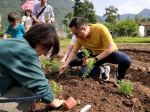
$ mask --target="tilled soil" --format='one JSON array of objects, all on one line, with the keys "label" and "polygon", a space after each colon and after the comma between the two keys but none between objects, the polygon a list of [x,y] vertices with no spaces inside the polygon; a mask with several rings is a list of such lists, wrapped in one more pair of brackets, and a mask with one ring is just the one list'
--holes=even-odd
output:
[{"label": "tilled soil", "polygon": [[134,91],[132,96],[126,96],[118,92],[119,89],[115,79],[113,78],[115,73],[117,69],[117,65],[109,64],[111,68],[110,76],[110,80],[106,82],[102,81],[101,78],[87,78],[83,79],[79,77],[78,72],[78,68],[73,68],[71,69],[71,73],[66,75],[62,74],[61,75],[55,74],[51,74],[50,72],[46,72],[45,70],[46,76],[49,80],[54,80],[59,84],[63,85],[63,90],[61,96],[58,97],[65,99],[66,99],[70,96],[74,97],[78,103],[75,107],[70,110],[66,110],[63,106],[57,109],[50,108],[49,105],[44,103],[45,102],[36,101],[33,105],[28,111],[29,112],[80,112],[81,108],[83,108],[85,105],[90,104],[92,108],[88,111],[91,112],[150,112],[150,62],[149,64],[150,58],[150,44],[117,44],[120,51],[121,51],[127,54],[131,57],[132,61],[132,65],[131,66],[127,72],[126,76],[125,81],[131,81]]}]

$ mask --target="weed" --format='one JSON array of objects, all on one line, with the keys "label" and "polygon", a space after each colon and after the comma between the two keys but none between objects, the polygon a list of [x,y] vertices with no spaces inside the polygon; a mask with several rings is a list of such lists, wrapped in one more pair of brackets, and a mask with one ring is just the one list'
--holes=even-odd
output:
[{"label": "weed", "polygon": [[58,85],[54,80],[52,80],[49,82],[52,88],[53,92],[55,95],[55,97],[57,97],[61,94],[63,87],[62,85]]},{"label": "weed", "polygon": [[131,82],[129,82],[119,81],[119,87],[120,85],[119,92],[120,93],[122,93],[128,96],[128,95],[132,95],[133,91],[133,88]]}]

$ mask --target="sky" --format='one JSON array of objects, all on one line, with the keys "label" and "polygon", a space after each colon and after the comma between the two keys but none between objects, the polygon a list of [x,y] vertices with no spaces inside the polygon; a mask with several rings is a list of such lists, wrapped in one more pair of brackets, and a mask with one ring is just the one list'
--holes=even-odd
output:
[{"label": "sky", "polygon": [[118,8],[118,12],[120,15],[123,14],[129,14],[129,13],[133,14],[137,14],[145,8],[146,8],[150,9],[150,0],[88,0],[93,3],[94,7],[95,10],[97,15],[102,16],[103,16],[104,13],[105,15],[105,8],[110,6],[111,5],[115,7],[116,8]]}]

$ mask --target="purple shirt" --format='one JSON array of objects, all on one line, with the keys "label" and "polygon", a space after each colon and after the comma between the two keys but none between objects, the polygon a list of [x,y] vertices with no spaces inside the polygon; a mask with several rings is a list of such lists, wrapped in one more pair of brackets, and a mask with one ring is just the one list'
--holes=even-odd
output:
[{"label": "purple shirt", "polygon": [[[48,14],[46,13],[50,14],[50,19],[53,23],[55,17],[52,6],[46,3],[45,6],[46,4],[46,8],[44,10],[37,19],[40,20],[40,21],[45,23],[45,14]],[[37,16],[39,13],[44,7],[44,5],[41,5],[41,1],[40,3],[35,4],[31,15],[32,19],[33,17],[37,17]]]}]

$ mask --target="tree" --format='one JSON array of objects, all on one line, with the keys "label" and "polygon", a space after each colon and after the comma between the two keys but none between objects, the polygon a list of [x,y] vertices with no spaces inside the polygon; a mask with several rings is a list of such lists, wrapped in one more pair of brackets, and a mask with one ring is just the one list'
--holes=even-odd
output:
[{"label": "tree", "polygon": [[66,18],[70,19],[68,20],[71,21],[73,17],[73,12],[69,12],[65,17]]},{"label": "tree", "polygon": [[119,22],[115,25],[115,31],[116,31],[118,36],[132,36],[136,31],[137,33],[137,30],[138,26],[134,20],[130,19],[125,19],[127,20],[123,20]]},{"label": "tree", "polygon": [[74,15],[72,16],[77,17],[82,17],[89,23],[96,23],[97,21],[97,17],[94,10],[94,6],[92,2],[87,1],[89,0],[84,0],[82,3],[80,0],[75,0],[75,5],[71,8],[73,8],[73,11]]},{"label": "tree", "polygon": [[135,21],[137,24],[141,21],[142,17],[142,15],[137,14],[137,16],[136,14],[134,18],[135,20]]},{"label": "tree", "polygon": [[115,25],[116,23],[116,19],[120,20],[118,19],[120,19],[120,15],[117,13],[118,9],[113,6],[109,6],[111,7],[105,8],[106,12],[106,13],[102,16],[107,18],[106,19],[105,21],[109,23],[111,23],[111,25]]}]

